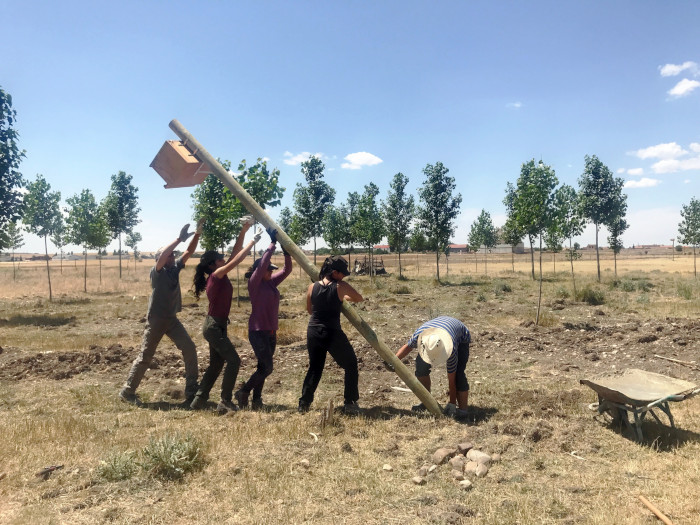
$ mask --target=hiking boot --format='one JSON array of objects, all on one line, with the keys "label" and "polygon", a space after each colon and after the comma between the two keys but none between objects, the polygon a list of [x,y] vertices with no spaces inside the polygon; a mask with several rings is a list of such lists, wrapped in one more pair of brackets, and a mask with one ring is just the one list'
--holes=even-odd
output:
[{"label": "hiking boot", "polygon": [[138,395],[131,391],[127,388],[123,388],[119,393],[119,398],[124,402],[137,406],[142,406],[142,402]]},{"label": "hiking boot", "polygon": [[465,409],[457,408],[454,415],[454,419],[457,420],[465,420],[469,417],[469,413],[467,409]]},{"label": "hiking boot", "polygon": [[187,410],[191,410],[191,405],[194,400],[194,396],[190,396],[192,397],[187,397],[183,402],[178,404],[177,407],[178,409]]},{"label": "hiking boot", "polygon": [[266,408],[263,402],[262,398],[253,398],[251,402],[251,409],[254,410],[259,410],[257,411],[263,410]]},{"label": "hiking boot", "polygon": [[218,404],[216,408],[217,412],[222,415],[225,415],[229,413],[237,412],[238,408],[232,401],[228,400],[222,400]]},{"label": "hiking boot", "polygon": [[234,397],[240,409],[248,408],[248,401],[249,393],[242,390],[238,390],[234,393]]},{"label": "hiking boot", "polygon": [[191,410],[201,410],[206,408],[207,406],[208,399],[203,396],[197,395],[196,395],[190,405]]},{"label": "hiking boot", "polygon": [[456,405],[453,403],[447,403],[443,410],[443,414],[449,417],[455,417],[457,409]]},{"label": "hiking boot", "polygon": [[422,403],[421,403],[417,405],[413,405],[411,408],[411,411],[416,412],[425,412],[427,411],[427,407]]},{"label": "hiking boot", "polygon": [[307,403],[301,400],[300,400],[298,405],[298,409],[297,409],[299,413],[306,413],[308,412],[310,408],[310,404]]},{"label": "hiking boot", "polygon": [[344,404],[343,410],[344,414],[349,415],[357,415],[361,414],[361,410],[357,402],[348,402]]}]

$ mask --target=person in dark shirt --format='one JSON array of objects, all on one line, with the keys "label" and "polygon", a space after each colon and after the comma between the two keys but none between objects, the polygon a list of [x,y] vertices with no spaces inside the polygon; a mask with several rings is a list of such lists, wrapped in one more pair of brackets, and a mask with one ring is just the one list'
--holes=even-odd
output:
[{"label": "person in dark shirt", "polygon": [[209,344],[210,363],[202,378],[199,388],[190,406],[193,409],[201,409],[206,407],[210,392],[225,364],[221,388],[221,398],[216,410],[222,414],[238,410],[232,401],[233,392],[240,365],[240,358],[227,334],[228,316],[230,311],[233,289],[227,274],[247,257],[252,247],[260,238],[259,232],[242,250],[243,238],[254,221],[253,216],[246,216],[241,219],[243,225],[228,260],[224,261],[224,255],[213,250],[205,252],[196,268],[194,279],[194,291],[197,299],[205,289],[209,303],[208,313],[203,324],[203,335]]},{"label": "person in dark shirt", "polygon": [[[185,375],[186,379],[184,408],[190,405],[197,389],[198,369],[196,346],[175,314],[181,311],[181,295],[179,274],[187,261],[196,249],[205,219],[199,219],[195,233],[188,233],[189,223],[184,226],[175,240],[165,247],[159,248],[155,255],[156,265],[151,269],[150,276],[152,291],[149,299],[147,318],[140,353],[134,361],[119,396],[125,402],[140,405],[141,401],[135,392],[150,365],[158,345],[164,335],[168,336],[182,353],[185,366]],[[177,260],[173,253],[175,247],[194,234],[186,251]]]},{"label": "person in dark shirt", "polygon": [[284,249],[284,267],[280,270],[271,263],[271,258],[275,251],[277,239],[277,231],[273,229],[267,229],[271,242],[261,258],[257,259],[245,275],[248,280],[248,288],[251,305],[251,314],[249,318],[248,330],[249,340],[258,361],[257,368],[249,379],[234,395],[239,407],[244,408],[248,406],[249,393],[253,393],[251,408],[258,410],[263,409],[262,392],[265,380],[273,371],[273,357],[276,346],[276,335],[278,327],[278,316],[280,299],[279,284],[286,279],[292,270],[292,258]]},{"label": "person in dark shirt", "polygon": [[338,365],[345,371],[344,386],[344,411],[349,414],[359,414],[358,365],[356,355],[346,335],[341,328],[340,317],[343,300],[358,302],[363,300],[362,295],[342,279],[349,274],[347,262],[342,256],[331,256],[326,258],[319,274],[319,281],[310,284],[307,290],[307,310],[311,316],[307,330],[307,347],[309,355],[309,367],[303,383],[302,394],[299,400],[298,411],[303,413],[308,411],[324,370],[327,353],[330,353]]}]

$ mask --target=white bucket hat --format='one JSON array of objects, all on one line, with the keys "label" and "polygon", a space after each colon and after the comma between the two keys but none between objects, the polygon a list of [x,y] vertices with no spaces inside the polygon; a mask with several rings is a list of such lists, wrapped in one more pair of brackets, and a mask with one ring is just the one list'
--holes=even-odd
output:
[{"label": "white bucket hat", "polygon": [[453,341],[451,336],[444,328],[432,327],[422,331],[418,338],[417,345],[420,357],[427,363],[434,366],[438,366],[445,363],[452,353],[453,349]]}]

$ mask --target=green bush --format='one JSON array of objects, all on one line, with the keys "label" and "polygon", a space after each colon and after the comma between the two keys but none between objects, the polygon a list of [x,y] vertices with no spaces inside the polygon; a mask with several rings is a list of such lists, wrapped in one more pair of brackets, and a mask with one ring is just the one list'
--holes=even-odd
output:
[{"label": "green bush", "polygon": [[565,299],[569,298],[570,294],[569,289],[563,286],[560,286],[556,291],[555,293],[556,297],[561,299]]},{"label": "green bush", "polygon": [[503,281],[498,281],[494,282],[494,293],[498,294],[503,293],[507,293],[512,291],[511,287],[507,282]]},{"label": "green bush", "polygon": [[577,300],[586,303],[590,305],[599,305],[604,304],[605,300],[605,296],[603,290],[598,290],[590,286],[591,285],[587,285],[577,292]]},{"label": "green bush", "polygon": [[476,297],[476,301],[479,302],[485,302],[487,299],[484,293],[480,292]]},{"label": "green bush", "polygon": [[693,296],[693,286],[688,283],[683,282],[677,284],[677,292],[679,296],[687,300],[691,300]]},{"label": "green bush", "polygon": [[101,461],[97,469],[98,476],[104,480],[112,482],[126,480],[132,478],[136,473],[138,469],[138,465],[134,453],[129,451],[125,452],[116,451],[109,454],[105,459]]},{"label": "green bush", "polygon": [[412,293],[408,286],[402,285],[403,286],[399,286],[392,291],[396,294],[410,294]]},{"label": "green bush", "polygon": [[201,444],[196,438],[189,434],[184,436],[176,435],[166,435],[157,439],[151,438],[148,445],[142,450],[143,461],[142,466],[151,476],[165,480],[180,480],[187,473],[201,469],[204,465],[204,455]]}]

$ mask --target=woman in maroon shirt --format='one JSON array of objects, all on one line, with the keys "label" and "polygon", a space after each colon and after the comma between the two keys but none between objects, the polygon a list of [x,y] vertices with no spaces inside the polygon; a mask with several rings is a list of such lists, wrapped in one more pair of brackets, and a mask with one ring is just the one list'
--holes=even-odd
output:
[{"label": "woman in maroon shirt", "polygon": [[248,406],[248,400],[251,390],[253,394],[251,405],[252,409],[259,410],[264,408],[261,395],[265,380],[273,372],[273,357],[276,346],[276,332],[278,328],[278,317],[280,297],[280,293],[277,287],[292,272],[292,262],[291,257],[283,248],[284,256],[284,267],[280,270],[272,273],[279,268],[270,262],[276,247],[277,237],[277,230],[268,228],[267,231],[270,236],[270,244],[261,258],[256,260],[245,276],[248,280],[248,288],[251,305],[251,314],[249,320],[249,340],[258,361],[257,368],[250,378],[234,395],[239,407],[244,408]]},{"label": "woman in maroon shirt", "polygon": [[230,310],[233,288],[226,274],[245,259],[253,246],[260,238],[259,232],[242,250],[243,238],[253,222],[253,216],[246,216],[242,219],[243,225],[229,258],[224,263],[224,255],[212,250],[205,252],[195,270],[194,283],[194,291],[197,299],[205,289],[209,302],[208,314],[203,325],[203,335],[209,344],[210,352],[210,363],[202,378],[198,391],[190,406],[193,409],[201,409],[206,407],[210,391],[226,363],[226,367],[223,374],[221,390],[221,400],[217,406],[217,411],[223,414],[238,410],[232,401],[233,392],[240,365],[240,358],[227,334],[228,317]]}]

